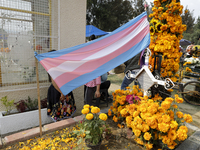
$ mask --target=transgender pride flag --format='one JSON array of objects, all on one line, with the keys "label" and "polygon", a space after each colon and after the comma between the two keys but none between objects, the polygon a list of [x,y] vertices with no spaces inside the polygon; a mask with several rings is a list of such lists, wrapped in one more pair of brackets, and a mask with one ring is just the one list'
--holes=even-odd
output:
[{"label": "transgender pride flag", "polygon": [[41,54],[35,53],[35,56],[41,64],[51,76],[58,86],[64,95],[68,94],[71,91],[80,86],[109,71],[123,63],[133,57],[140,52],[149,46],[150,42],[150,38],[149,23],[147,19],[147,13],[145,12],[143,13],[114,31],[100,38],[93,41],[72,47],[52,52]]}]

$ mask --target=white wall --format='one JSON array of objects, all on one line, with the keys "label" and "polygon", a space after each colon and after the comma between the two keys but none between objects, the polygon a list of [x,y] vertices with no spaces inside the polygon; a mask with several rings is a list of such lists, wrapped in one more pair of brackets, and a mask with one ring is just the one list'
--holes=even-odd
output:
[{"label": "white wall", "polygon": [[[52,32],[56,32],[56,35],[58,35],[60,39],[57,42],[59,42],[58,45],[56,43],[52,43],[52,49],[57,49],[59,46],[61,50],[62,49],[81,44],[85,42],[85,37],[86,15],[86,0],[52,0],[52,10],[56,11],[58,13],[53,14],[52,22],[53,21],[55,22],[51,24],[53,27]],[[29,95],[31,99],[33,99],[37,98],[37,89],[35,88],[27,90],[16,90],[8,91],[10,90],[4,91],[6,90],[2,91],[0,86],[0,98],[6,96],[8,96],[8,100],[16,99],[14,101],[18,101],[22,99],[27,99]],[[77,113],[79,113],[83,104],[83,86],[81,86],[73,91],[74,93],[76,103],[77,107]],[[40,91],[41,99],[45,98],[47,94],[48,87],[44,87],[40,89]],[[0,101],[0,111],[4,111],[6,109],[5,108]],[[59,18],[60,18],[60,22],[58,23]],[[60,9],[60,12],[57,11]],[[60,13],[60,17],[58,16]]]}]

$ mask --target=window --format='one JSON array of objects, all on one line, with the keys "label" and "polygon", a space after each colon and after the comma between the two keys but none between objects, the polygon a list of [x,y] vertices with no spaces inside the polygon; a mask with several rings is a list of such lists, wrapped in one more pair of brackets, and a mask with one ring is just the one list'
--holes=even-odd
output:
[{"label": "window", "polygon": [[[1,90],[28,88],[35,86],[36,88],[36,72],[34,52],[41,53],[47,52],[52,49],[57,49],[57,37],[55,33],[53,33],[53,26],[56,20],[52,20],[52,14],[54,13],[52,10],[52,5],[50,0],[0,0],[0,63],[0,82]],[[39,63],[39,80],[43,86],[48,85],[48,77],[47,73],[43,67]]]}]

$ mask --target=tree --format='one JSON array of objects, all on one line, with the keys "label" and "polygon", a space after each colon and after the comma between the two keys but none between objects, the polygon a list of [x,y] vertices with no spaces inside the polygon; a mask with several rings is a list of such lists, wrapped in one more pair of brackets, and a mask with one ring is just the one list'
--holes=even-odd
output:
[{"label": "tree", "polygon": [[144,12],[145,10],[144,4],[145,0],[134,0],[133,3],[134,12],[134,16],[137,16]]},{"label": "tree", "polygon": [[187,9],[187,6],[183,14],[181,15],[183,24],[186,24],[187,26],[187,31],[186,29],[185,33],[193,33],[194,24],[195,18],[193,16],[193,10],[191,13],[191,11]]},{"label": "tree", "polygon": [[127,22],[131,19],[133,18],[134,14],[131,0],[87,0],[87,11],[86,16],[87,24],[91,24],[105,31],[112,31],[116,29]]}]

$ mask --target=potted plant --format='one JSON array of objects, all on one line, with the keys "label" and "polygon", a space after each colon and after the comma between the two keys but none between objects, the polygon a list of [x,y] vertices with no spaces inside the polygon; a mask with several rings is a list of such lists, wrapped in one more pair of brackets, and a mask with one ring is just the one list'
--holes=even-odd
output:
[{"label": "potted plant", "polygon": [[86,144],[89,148],[97,150],[100,149],[101,141],[102,143],[103,133],[106,125],[105,121],[107,120],[107,115],[104,113],[99,114],[100,110],[100,108],[88,105],[84,105],[83,109],[82,110],[82,114],[86,115],[85,116],[83,120],[79,124],[80,130],[78,131],[74,131],[80,138],[80,136],[84,138],[85,138],[85,142]]}]

